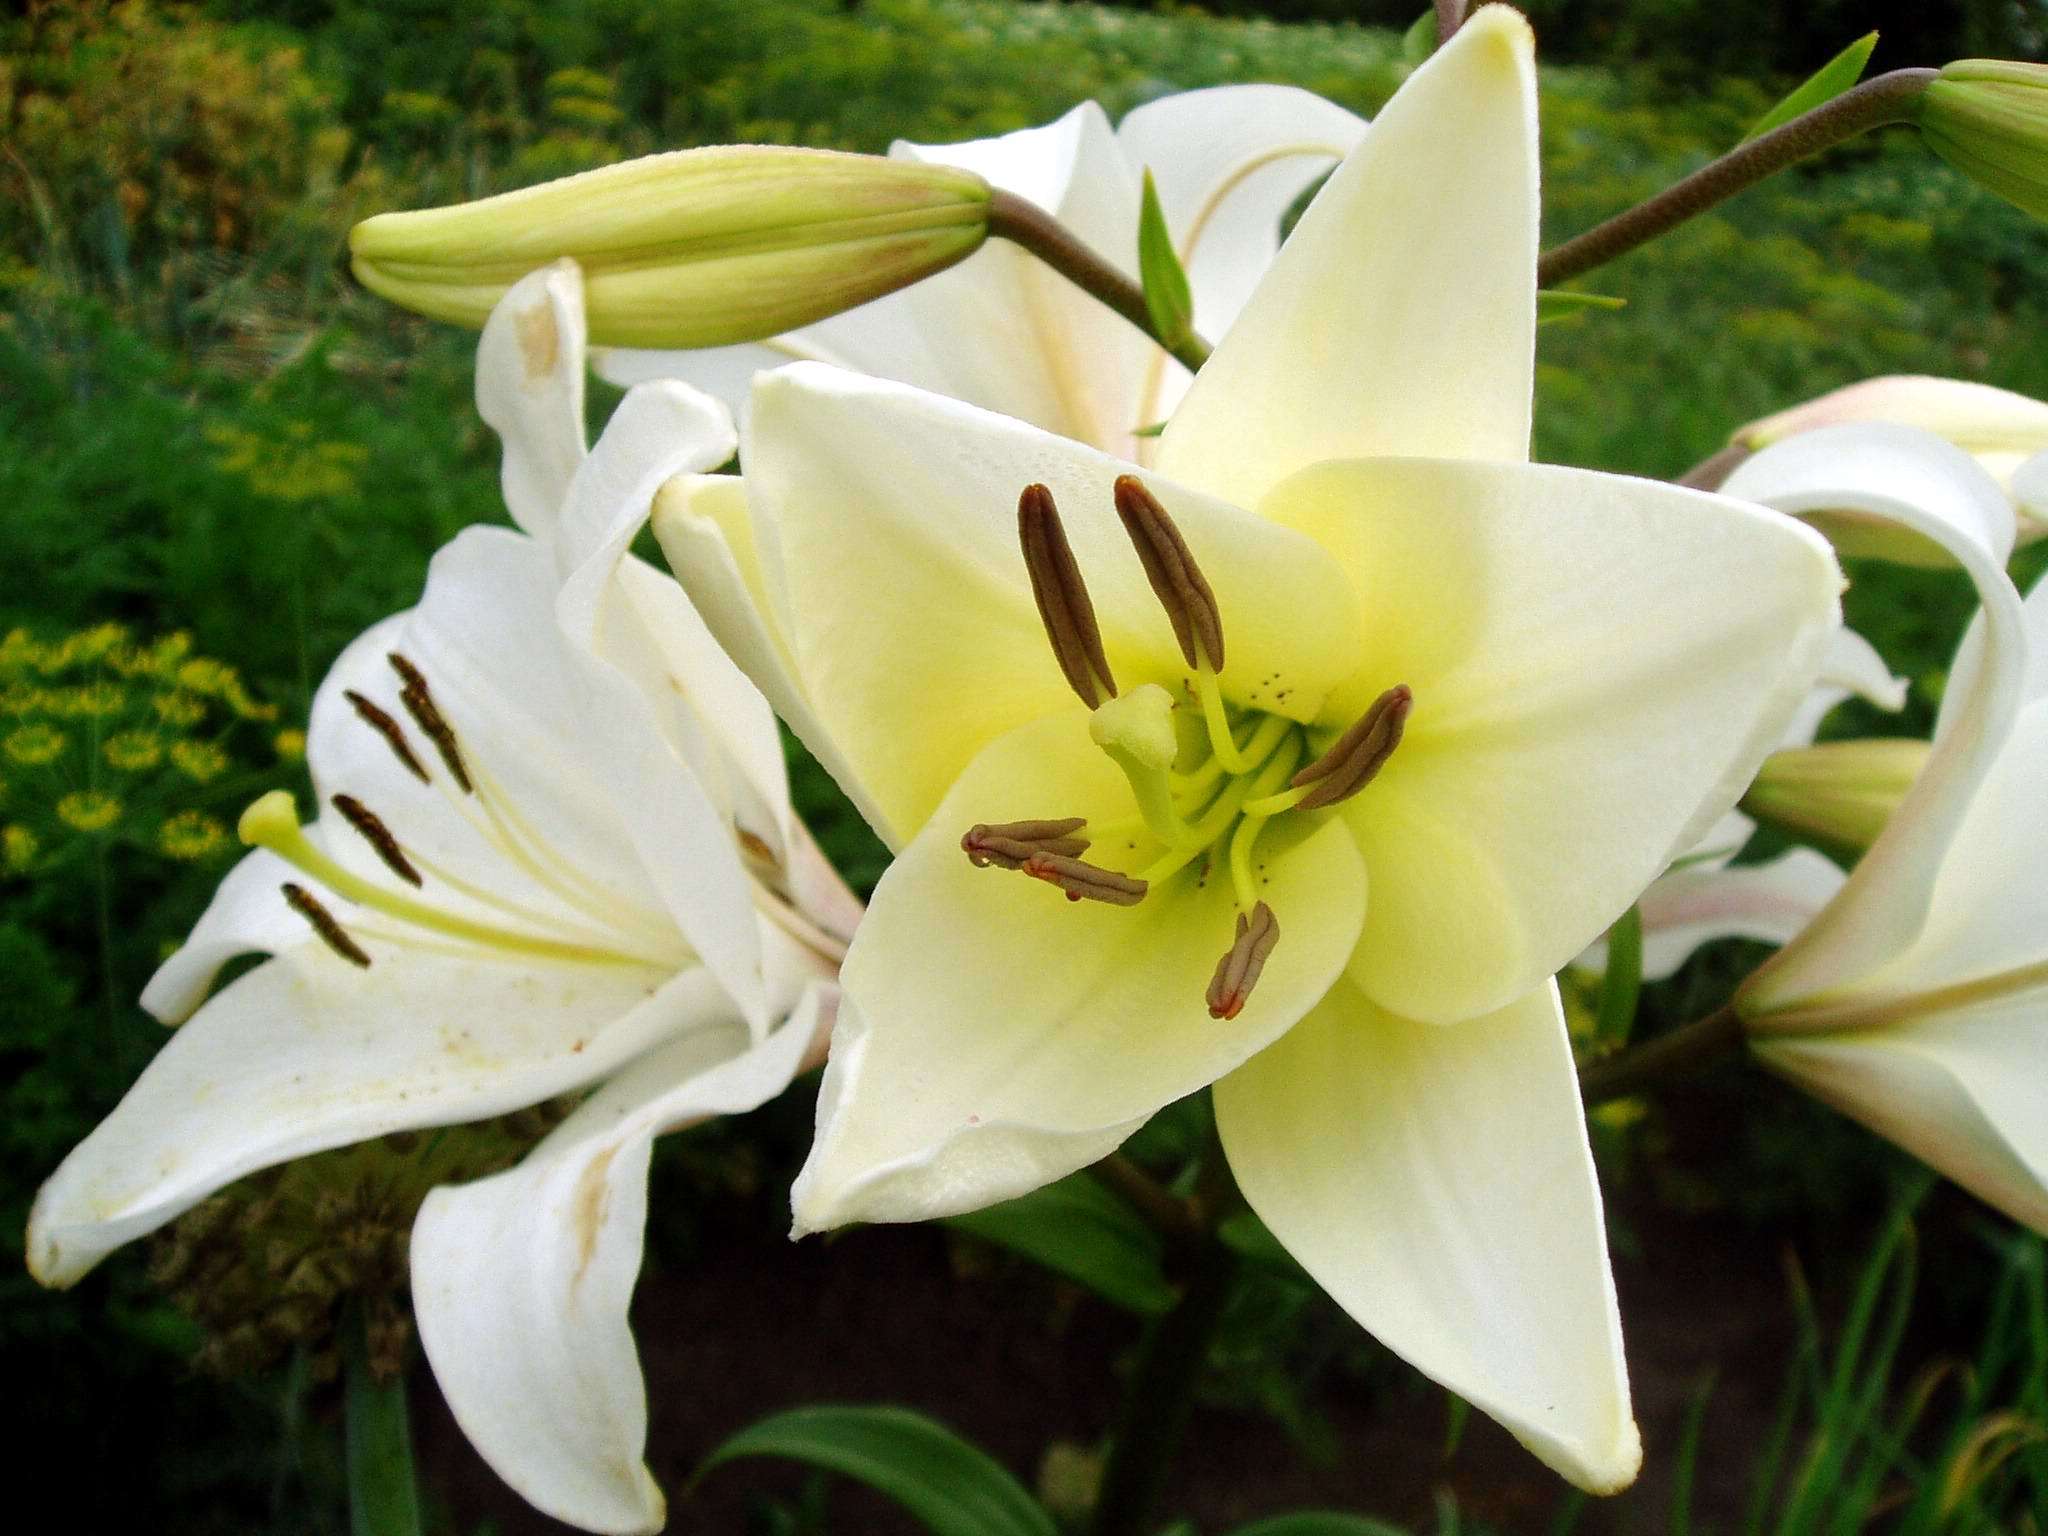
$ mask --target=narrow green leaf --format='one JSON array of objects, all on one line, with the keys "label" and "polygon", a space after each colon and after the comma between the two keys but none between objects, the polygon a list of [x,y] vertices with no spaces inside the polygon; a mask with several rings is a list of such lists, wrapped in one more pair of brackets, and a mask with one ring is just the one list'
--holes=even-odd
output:
[{"label": "narrow green leaf", "polygon": [[1132,435],[1141,438],[1154,438],[1160,436],[1164,431],[1167,425],[1165,420],[1141,426],[1133,429]]},{"label": "narrow green leaf", "polygon": [[1437,46],[1437,18],[1434,6],[1423,12],[1403,35],[1401,46],[1402,59],[1412,66],[1418,66],[1432,56]]},{"label": "narrow green leaf", "polygon": [[1140,276],[1147,307],[1158,339],[1171,351],[1193,334],[1193,302],[1188,278],[1177,256],[1149,168],[1144,174],[1139,227],[1139,254]]},{"label": "narrow green leaf", "polygon": [[1619,310],[1626,307],[1627,301],[1622,297],[1569,290],[1547,290],[1538,291],[1538,325],[1546,325],[1577,318],[1589,310]]},{"label": "narrow green leaf", "polygon": [[1217,1235],[1225,1245],[1247,1262],[1290,1278],[1307,1279],[1298,1262],[1256,1214],[1246,1209],[1234,1213],[1220,1224]]},{"label": "narrow green leaf", "polygon": [[1238,1528],[1229,1536],[1411,1536],[1404,1529],[1382,1521],[1346,1513],[1330,1511],[1304,1511],[1267,1518]]},{"label": "narrow green leaf", "polygon": [[1470,1416],[1470,1403],[1458,1394],[1446,1391],[1446,1428],[1442,1459],[1447,1462],[1456,1456]]},{"label": "narrow green leaf", "polygon": [[1057,1536],[1054,1521],[1015,1478],[985,1453],[927,1417],[899,1407],[850,1406],[805,1406],[774,1415],[739,1432],[711,1453],[695,1473],[693,1484],[719,1465],[743,1457],[768,1456],[791,1460],[856,1479],[895,1501],[936,1536]]},{"label": "narrow green leaf", "polygon": [[359,1314],[346,1323],[345,1374],[346,1473],[349,1493],[350,1523],[353,1536],[418,1536],[421,1528],[404,1381],[380,1382],[371,1373],[364,1322]]},{"label": "narrow green leaf", "polygon": [[1595,1037],[1601,1045],[1625,1045],[1632,1033],[1642,983],[1642,926],[1639,906],[1632,906],[1612,925],[1608,935],[1607,964],[1600,992]]},{"label": "narrow green leaf", "polygon": [[1158,1315],[1171,1307],[1177,1295],[1163,1273],[1160,1235],[1122,1200],[1084,1171],[1002,1204],[947,1219],[946,1225],[1020,1254],[1083,1285],[1114,1304],[1145,1316]]},{"label": "narrow green leaf", "polygon": [[1849,45],[1783,99],[1752,126],[1741,142],[1746,143],[1826,103],[1855,85],[1861,77],[1880,36],[1874,31]]}]

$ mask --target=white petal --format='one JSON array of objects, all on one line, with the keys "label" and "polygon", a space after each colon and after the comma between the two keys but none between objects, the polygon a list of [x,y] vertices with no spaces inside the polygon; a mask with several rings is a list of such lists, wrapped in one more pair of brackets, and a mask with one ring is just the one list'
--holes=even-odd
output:
[{"label": "white petal", "polygon": [[900,855],[880,884],[843,967],[844,1001],[820,1098],[818,1139],[792,1193],[799,1233],[855,1220],[908,1221],[981,1207],[1034,1189],[1108,1152],[1156,1110],[1226,1073],[1292,1025],[1327,990],[1354,942],[1366,902],[1363,869],[1341,823],[1270,831],[1259,853],[1282,936],[1242,1014],[1229,1022],[1206,1017],[1203,994],[1231,939],[1235,913],[1229,880],[1183,872],[1128,909],[1063,899],[1059,890],[1010,871],[972,868],[960,849],[961,834],[975,822],[1079,814],[1099,823],[1130,814],[1129,787],[1088,738],[1084,712],[1078,706],[1002,738],[977,758],[923,833]]},{"label": "white petal", "polygon": [[1132,166],[1152,171],[1162,209],[1193,288],[1196,330],[1214,339],[1227,333],[1280,247],[1280,221],[1297,198],[1355,147],[1367,130],[1365,120],[1324,98],[1292,86],[1247,83],[1166,95],[1134,109],[1118,124],[1117,139]]},{"label": "white petal", "polygon": [[1752,1049],[1764,1065],[1918,1156],[1937,1170],[2036,1231],[2048,1233],[2048,1028],[2048,998],[2039,987],[1977,1008],[1882,1031],[1841,1035],[1784,1034],[1752,1037]]},{"label": "white petal", "polygon": [[251,953],[273,954],[302,945],[308,933],[305,920],[279,898],[283,882],[299,878],[291,866],[264,849],[248,853],[228,872],[188,937],[159,967],[143,990],[140,1005],[163,1023],[178,1024],[191,1015],[205,999],[220,969],[234,958]]},{"label": "white petal", "polygon": [[1485,7],[1403,85],[1307,211],[1237,321],[1176,410],[1158,446],[1161,473],[1250,507],[1284,475],[1324,459],[1418,454],[1518,462],[1527,458],[1532,402],[1538,174],[1533,40],[1526,21],[1504,6]]},{"label": "white petal", "polygon": [[574,474],[584,458],[585,329],[581,272],[573,260],[564,259],[524,277],[509,290],[486,321],[477,353],[476,399],[479,413],[503,441],[501,480],[506,504],[515,522],[526,532],[544,537],[551,534]]},{"label": "white petal", "polygon": [[1634,1480],[1640,1461],[1598,1190],[1566,1032],[1553,984],[1505,1008],[1447,1029],[1422,1025],[1382,1011],[1345,984],[1294,1030],[1216,1086],[1216,1121],[1232,1168],[1251,1207],[1324,1289],[1389,1349],[1499,1421],[1549,1466],[1589,1492],[1614,1493]]},{"label": "white petal", "polygon": [[2024,525],[2023,536],[2030,539],[2039,537],[2048,530],[2048,452],[2041,452],[2027,459],[2012,472],[2009,483],[2009,490]]},{"label": "white petal", "polygon": [[1845,627],[1836,631],[1830,640],[1816,684],[1788,724],[1778,743],[1780,747],[1811,745],[1822,721],[1837,705],[1850,696],[1857,696],[1879,709],[1895,713],[1904,707],[1909,681],[1891,673],[1876,650],[1858,634]]},{"label": "white petal", "polygon": [[1968,456],[1939,438],[1909,428],[1866,424],[1821,429],[1796,436],[1761,452],[1738,468],[1724,490],[1794,513],[1845,508],[1904,527],[1937,543],[1961,565],[1979,590],[1985,627],[1983,661],[1952,682],[1944,734],[1915,784],[1839,895],[1803,934],[1745,983],[1745,1014],[1753,1016],[1855,981],[1907,949],[1924,924],[1943,852],[2011,728],[2022,696],[2026,667],[2024,622],[2020,602],[2002,566],[2013,544],[2011,508],[1996,486]]},{"label": "white petal", "polygon": [[[805,695],[884,820],[876,830],[894,846],[915,832],[974,753],[999,736],[1072,700],[1041,626],[1016,538],[1018,493],[1035,481],[1050,487],[1093,600],[1118,685],[1178,681],[1187,670],[1113,505],[1113,480],[1133,467],[1030,426],[931,395],[813,365],[798,365],[761,379],[747,426],[746,477],[765,585],[781,589]],[[1356,614],[1341,574],[1309,539],[1160,478],[1146,482],[1172,513],[1214,588],[1225,624],[1225,693],[1306,719],[1356,660]]]},{"label": "white petal", "polygon": [[655,1045],[704,1011],[716,983],[699,968],[672,977],[642,967],[469,961],[397,946],[381,946],[369,970],[358,969],[314,942],[276,957],[230,984],[177,1031],[111,1115],[73,1151],[37,1196],[30,1232],[30,1265],[45,1284],[70,1285],[114,1248],[157,1228],[234,1179],[261,1167],[401,1129],[479,1119],[545,1100],[596,1079]]},{"label": "white petal", "polygon": [[1259,510],[1314,537],[1350,576],[1366,633],[1356,673],[1325,710],[1325,724],[1349,723],[1385,688],[1407,683],[1415,698],[1401,746],[1372,784],[1343,807],[1372,875],[1372,908],[1351,974],[1377,1003],[1411,1017],[1445,1023],[1504,1006],[1565,964],[1620,915],[1652,879],[1733,806],[1809,686],[1835,626],[1839,573],[1825,543],[1804,526],[1743,503],[1637,479],[1546,466],[1389,459],[1323,463],[1280,484]]},{"label": "white petal", "polygon": [[1736,937],[1783,945],[1802,930],[1841,887],[1845,876],[1835,864],[1810,848],[1794,848],[1763,864],[1726,867],[1684,866],[1659,877],[1639,899],[1643,928],[1642,975],[1658,981],[1672,975],[1697,948],[1716,939]]},{"label": "white petal", "polygon": [[666,1503],[643,1462],[647,1400],[627,1311],[641,1266],[652,1137],[711,1115],[745,1112],[781,1091],[817,1032],[815,1003],[755,1047],[733,1016],[703,1018],[682,1038],[643,1057],[607,1084],[511,1170],[471,1184],[433,1191],[419,1211],[411,1243],[412,1297],[423,1346],[455,1419],[483,1458],[526,1500],[554,1518],[597,1532],[653,1532],[663,1525]]}]

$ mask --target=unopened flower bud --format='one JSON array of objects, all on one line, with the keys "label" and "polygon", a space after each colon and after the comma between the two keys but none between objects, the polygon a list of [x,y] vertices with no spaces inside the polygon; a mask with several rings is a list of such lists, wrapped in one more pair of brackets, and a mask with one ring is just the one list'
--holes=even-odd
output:
[{"label": "unopened flower bud", "polygon": [[507,288],[528,273],[566,255],[582,266],[590,341],[604,345],[695,349],[766,337],[853,308],[953,265],[973,252],[986,236],[991,188],[979,176],[947,166],[828,151],[764,146],[716,146],[645,157],[467,204],[371,217],[351,230],[352,269],[367,289],[431,317],[479,327]]},{"label": "unopened flower bud", "polygon": [[1907,738],[1873,738],[1841,741],[1781,750],[1765,760],[1741,807],[1762,822],[1839,848],[1861,850],[1874,841],[1918,776],[1931,748],[1927,741]]},{"label": "unopened flower bud", "polygon": [[2048,64],[1973,59],[1950,63],[1929,83],[1919,98],[1917,123],[1930,148],[1967,176],[2036,217],[2048,219]]}]

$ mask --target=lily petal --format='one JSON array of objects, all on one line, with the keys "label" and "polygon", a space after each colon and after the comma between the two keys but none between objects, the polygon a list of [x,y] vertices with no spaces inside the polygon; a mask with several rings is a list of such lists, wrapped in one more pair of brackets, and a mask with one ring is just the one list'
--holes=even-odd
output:
[{"label": "lily petal", "polygon": [[[1098,614],[1119,684],[1180,680],[1186,667],[1114,509],[1113,482],[1131,466],[1064,438],[936,396],[811,364],[768,374],[757,384],[746,434],[746,480],[765,583],[781,588],[804,692],[882,819],[875,829],[895,847],[916,831],[973,755],[1005,732],[1063,707],[1070,697],[1047,643],[1016,540],[1016,496],[1035,481],[1051,488]],[[1340,572],[1310,540],[1202,494],[1150,477],[1146,482],[1172,513],[1214,587],[1228,634],[1226,694],[1301,718],[1312,717],[1330,688],[1356,666],[1358,628],[1353,600]]]},{"label": "lily petal", "polygon": [[231,1181],[259,1168],[402,1129],[473,1120],[531,1105],[601,1078],[702,1015],[717,984],[701,967],[673,975],[633,965],[564,965],[455,958],[391,945],[364,971],[309,942],[259,966],[220,992],[170,1039],[112,1114],[71,1153],[37,1196],[29,1231],[30,1268],[45,1285],[71,1285],[111,1250],[168,1222]]},{"label": "lily petal", "polygon": [[1952,684],[1945,731],[1917,781],[1844,888],[1801,937],[1767,962],[1744,986],[1744,1016],[1766,1013],[1869,974],[1909,947],[1925,922],[1944,850],[2013,726],[2025,683],[2025,630],[2020,600],[2003,568],[2014,538],[2011,507],[1994,482],[1964,452],[1924,431],[1882,424],[1856,424],[1805,432],[1764,450],[1735,470],[1724,490],[1796,514],[1844,509],[1899,525],[1939,545],[1972,577],[1983,606],[1983,658]]},{"label": "lily petal", "polygon": [[1204,1016],[1203,992],[1229,941],[1235,912],[1228,882],[1184,871],[1129,908],[1063,900],[1055,889],[1008,872],[973,868],[959,850],[960,834],[973,823],[1040,815],[1125,817],[1130,791],[1110,761],[1089,742],[1084,713],[1072,703],[1062,713],[1002,737],[976,758],[930,823],[898,858],[879,886],[841,972],[845,996],[820,1097],[818,1139],[792,1193],[798,1233],[857,1220],[914,1221],[984,1206],[1034,1189],[1107,1153],[1156,1110],[1228,1072],[1293,1025],[1331,985],[1355,939],[1365,908],[1364,870],[1341,824],[1328,821],[1291,844],[1277,827],[1262,850],[1266,897],[1283,934],[1242,1014],[1229,1022]]},{"label": "lily petal", "polygon": [[1509,1428],[1536,1455],[1576,1486],[1612,1493],[1632,1482],[1641,1463],[1598,1191],[1566,1032],[1554,985],[1548,982],[1504,1009],[1445,1029],[1385,1013],[1347,983],[1274,1045],[1216,1085],[1216,1123],[1232,1168],[1253,1210],[1326,1291],[1384,1345]]},{"label": "lily petal", "polygon": [[2039,1025],[2048,1004],[2048,989],[2038,986],[1935,1018],[1915,1018],[1907,1028],[1835,1035],[1785,1033],[1752,1036],[1750,1048],[1763,1065],[1908,1150],[1940,1172],[2035,1231],[2048,1232],[2048,1034]]},{"label": "lily petal", "polygon": [[1503,5],[1482,9],[1398,91],[1304,216],[1166,427],[1155,461],[1163,474],[1251,507],[1285,474],[1322,460],[1401,454],[1516,462],[1527,459],[1532,408],[1538,172],[1533,38],[1525,19]]},{"label": "lily petal", "polygon": [[1167,95],[1133,109],[1117,127],[1116,137],[1131,165],[1151,170],[1162,209],[1189,278],[1195,301],[1194,324],[1203,335],[1220,338],[1230,328],[1281,246],[1281,220],[1299,196],[1352,150],[1366,133],[1366,121],[1334,103],[1301,88],[1271,84],[1224,85]]},{"label": "lily petal", "polygon": [[563,259],[518,281],[494,309],[479,340],[475,397],[479,414],[504,442],[501,478],[505,502],[517,526],[543,539],[552,533],[573,476],[585,457],[585,327],[581,270],[573,260]]},{"label": "lily petal", "polygon": [[475,1183],[431,1192],[417,1216],[411,1243],[412,1295],[421,1341],[445,1398],[468,1439],[508,1484],[543,1512],[592,1532],[654,1532],[665,1523],[665,1501],[643,1462],[647,1401],[627,1309],[642,1262],[650,1149],[655,1134],[710,1116],[751,1110],[786,1087],[818,1032],[816,997],[797,1015],[755,1047],[722,999],[682,1038],[651,1052],[607,1083],[513,1169]]},{"label": "lily petal", "polygon": [[1839,866],[1810,848],[1794,848],[1763,864],[1726,867],[1683,867],[1661,876],[1639,900],[1643,931],[1642,976],[1649,981],[1671,976],[1698,947],[1717,939],[1738,937],[1782,945],[1798,934],[1840,889],[1845,877]]},{"label": "lily petal", "polygon": [[1836,626],[1837,567],[1824,541],[1797,523],[1742,503],[1641,480],[1545,466],[1379,459],[1320,464],[1277,486],[1260,511],[1317,539],[1351,578],[1368,633],[1356,675],[1326,709],[1326,724],[1354,717],[1381,689],[1407,683],[1415,699],[1401,746],[1371,786],[1343,810],[1371,869],[1374,904],[1351,974],[1376,1003],[1410,1017],[1445,1023],[1504,1006],[1570,961],[1739,798],[1812,682]]}]

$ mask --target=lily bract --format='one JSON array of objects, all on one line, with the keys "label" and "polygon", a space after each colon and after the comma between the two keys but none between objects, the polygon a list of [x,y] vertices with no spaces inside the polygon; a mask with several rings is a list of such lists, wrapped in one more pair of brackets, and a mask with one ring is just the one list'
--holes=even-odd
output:
[{"label": "lily bract", "polygon": [[1222,1147],[1252,1208],[1325,1288],[1384,1343],[1503,1423],[1566,1477],[1597,1491],[1626,1485],[1640,1463],[1595,1179],[1553,975],[1736,799],[1812,682],[1835,626],[1839,574],[1824,540],[1757,506],[1645,481],[1528,464],[1535,319],[1536,127],[1532,36],[1516,12],[1490,6],[1411,77],[1314,201],[1141,468],[1039,428],[897,384],[803,363],[756,381],[738,478],[682,478],[663,490],[655,529],[706,618],[898,852],[850,951],[814,1150],[793,1194],[797,1229],[954,1213],[1015,1196],[1104,1156],[1162,1106],[1213,1083]]},{"label": "lily bract", "polygon": [[[511,1171],[429,1196],[414,1228],[411,1283],[423,1343],[454,1414],[488,1461],[540,1508],[595,1531],[657,1530],[662,1497],[640,1464],[646,1405],[625,1311],[639,1263],[649,1141],[663,1127],[756,1105],[780,1090],[818,1045],[833,1002],[833,965],[857,910],[791,816],[773,717],[665,577],[623,555],[657,483],[730,456],[731,427],[721,407],[674,384],[630,395],[587,459],[582,440],[583,339],[579,275],[567,264],[516,285],[481,341],[478,397],[504,439],[506,499],[525,532],[474,528],[439,552],[418,607],[376,625],[345,650],[315,696],[306,749],[321,813],[304,827],[284,791],[259,799],[241,823],[254,850],[230,873],[191,936],[150,981],[143,1004],[178,1030],[116,1110],[61,1166],[37,1196],[28,1236],[29,1267],[48,1285],[71,1285],[111,1250],[161,1226],[244,1173],[405,1128],[448,1125],[597,1090]],[[250,951],[270,957],[208,998],[222,964]]]},{"label": "lily bract", "polygon": [[[1141,179],[1151,169],[1170,232],[1193,289],[1195,329],[1213,338],[1227,330],[1272,259],[1289,207],[1359,141],[1366,123],[1342,108],[1298,88],[1264,84],[1224,86],[1166,96],[1131,111],[1114,129],[1098,104],[1086,102],[1049,125],[954,145],[896,143],[890,155],[901,162],[967,171],[1044,209],[1095,251],[1136,276]],[[619,384],[672,374],[740,406],[755,373],[799,358],[820,361],[910,384],[1006,414],[1127,458],[1142,457],[1150,442],[1134,434],[1164,421],[1187,387],[1188,371],[1145,336],[1022,250],[997,240],[951,271],[874,303],[756,345],[697,352],[606,352],[598,355],[598,371]]]}]

